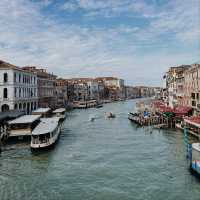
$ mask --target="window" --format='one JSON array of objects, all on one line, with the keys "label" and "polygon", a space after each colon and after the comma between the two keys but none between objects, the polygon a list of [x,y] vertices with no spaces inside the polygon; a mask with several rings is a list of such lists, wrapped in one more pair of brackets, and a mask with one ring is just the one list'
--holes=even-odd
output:
[{"label": "window", "polygon": [[17,110],[18,106],[19,105],[15,104],[14,109]]},{"label": "window", "polygon": [[192,106],[195,107],[196,107],[196,101],[192,101]]},{"label": "window", "polygon": [[19,97],[21,97],[21,88],[19,88]]},{"label": "window", "polygon": [[192,93],[191,95],[192,99],[195,99],[195,93]]},{"label": "window", "polygon": [[14,82],[16,82],[16,73],[14,73]]},{"label": "window", "polygon": [[18,89],[14,88],[15,97],[17,97],[17,90]]},{"label": "window", "polygon": [[4,73],[4,83],[8,82],[8,74],[6,73]]},{"label": "window", "polygon": [[21,82],[21,74],[19,74],[19,82]]},{"label": "window", "polygon": [[8,98],[8,92],[7,88],[4,88],[3,92],[3,96],[4,98]]}]

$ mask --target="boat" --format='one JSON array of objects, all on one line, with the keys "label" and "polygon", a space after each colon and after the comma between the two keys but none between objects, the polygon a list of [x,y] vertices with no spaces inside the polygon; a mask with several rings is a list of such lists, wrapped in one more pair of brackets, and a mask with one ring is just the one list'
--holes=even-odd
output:
[{"label": "boat", "polygon": [[198,175],[200,176],[200,143],[193,143],[190,150],[191,151],[190,162],[190,169]]},{"label": "boat", "polygon": [[90,100],[86,102],[87,108],[90,108],[98,106],[97,105],[97,101],[95,100]]},{"label": "boat", "polygon": [[8,139],[12,139],[23,140],[27,138],[27,139],[29,138],[30,140],[32,132],[37,125],[38,125],[40,121],[41,115],[24,115],[20,117],[8,122]]},{"label": "boat", "polygon": [[97,103],[96,108],[102,108],[103,106],[103,104],[98,104]]},{"label": "boat", "polygon": [[88,108],[87,107],[87,103],[84,101],[74,101],[73,104],[73,108],[82,109]]},{"label": "boat", "polygon": [[57,109],[52,112],[53,114],[53,116],[61,118],[60,119],[60,121],[64,121],[66,117],[66,109],[64,108],[59,108]]},{"label": "boat", "polygon": [[51,118],[41,118],[41,121],[37,127],[33,130],[31,138],[31,149],[34,150],[46,149],[54,145],[58,139],[61,131],[61,125],[59,122],[60,117],[53,117]]},{"label": "boat", "polygon": [[133,122],[139,125],[141,125],[140,121],[140,117],[138,113],[134,113],[130,112],[128,115],[128,119]]},{"label": "boat", "polygon": [[32,115],[40,115],[44,118],[45,117],[50,117],[51,115],[51,109],[49,108],[39,108],[37,109],[33,111],[32,110]]},{"label": "boat", "polygon": [[109,118],[115,118],[117,116],[111,112],[110,112],[106,114],[106,117]]}]

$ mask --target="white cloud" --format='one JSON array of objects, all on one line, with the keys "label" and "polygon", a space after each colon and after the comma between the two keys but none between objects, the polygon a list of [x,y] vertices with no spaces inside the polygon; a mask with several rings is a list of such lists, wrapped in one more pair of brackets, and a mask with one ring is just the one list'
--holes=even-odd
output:
[{"label": "white cloud", "polygon": [[[131,12],[135,12],[145,19],[148,18],[149,22],[145,26],[133,25],[124,25],[121,22],[118,26],[107,28],[95,26],[85,27],[78,25],[59,23],[53,18],[43,14],[42,9],[45,6],[50,6],[54,1],[47,1],[43,4],[24,0],[14,0],[11,4],[9,0],[0,0],[0,58],[17,65],[36,65],[46,67],[55,73],[66,77],[79,76],[90,76],[111,75],[120,76],[133,83],[142,84],[142,81],[153,84],[159,83],[162,75],[166,68],[172,65],[194,62],[198,55],[197,49],[190,51],[198,41],[199,29],[196,17],[198,16],[197,5],[197,0],[191,0],[191,4],[184,0],[180,2],[179,0],[172,1],[157,11],[155,3],[149,6],[143,1],[132,1],[133,4],[129,4],[130,0],[108,0],[104,5],[102,1],[86,0],[80,0],[73,4],[74,0],[63,5],[63,9],[74,11],[79,8],[86,10],[88,15],[94,12],[109,10],[113,13]],[[174,41],[181,46],[183,42],[186,49],[181,51],[174,49],[173,44]],[[172,41],[166,42],[167,38]]]}]

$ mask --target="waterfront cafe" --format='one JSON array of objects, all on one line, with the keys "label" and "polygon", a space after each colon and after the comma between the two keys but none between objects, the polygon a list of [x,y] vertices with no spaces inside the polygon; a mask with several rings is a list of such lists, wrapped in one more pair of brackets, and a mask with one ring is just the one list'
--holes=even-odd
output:
[{"label": "waterfront cafe", "polygon": [[51,115],[51,109],[49,108],[39,108],[37,109],[33,111],[32,110],[32,115],[40,115],[45,118],[48,117],[52,116]]},{"label": "waterfront cafe", "polygon": [[30,137],[34,128],[39,124],[41,116],[39,115],[24,115],[20,117],[8,122],[8,136],[9,138],[24,139],[26,137]]},{"label": "waterfront cafe", "polygon": [[187,126],[187,129],[188,133],[189,133],[194,136],[198,138],[200,138],[200,116],[193,116],[191,117],[185,117],[184,120],[184,124],[186,128]]}]

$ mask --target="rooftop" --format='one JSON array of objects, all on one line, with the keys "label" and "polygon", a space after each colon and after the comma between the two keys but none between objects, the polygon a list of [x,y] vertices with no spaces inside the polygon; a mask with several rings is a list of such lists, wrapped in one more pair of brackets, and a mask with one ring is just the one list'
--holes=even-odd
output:
[{"label": "rooftop", "polygon": [[58,117],[54,117],[50,118],[42,118],[41,121],[37,127],[33,130],[32,135],[39,135],[46,134],[50,132],[52,132],[56,129],[58,125],[59,119]]},{"label": "rooftop", "polygon": [[53,113],[61,113],[66,111],[66,109],[64,108],[59,108],[55,110],[54,109]]},{"label": "rooftop", "polygon": [[39,115],[24,115],[14,120],[8,122],[10,125],[15,124],[25,124],[32,123],[37,120],[40,119],[41,116]]},{"label": "rooftop", "polygon": [[37,109],[32,112],[32,114],[37,113],[46,113],[50,111],[52,109],[48,108],[39,108]]}]

